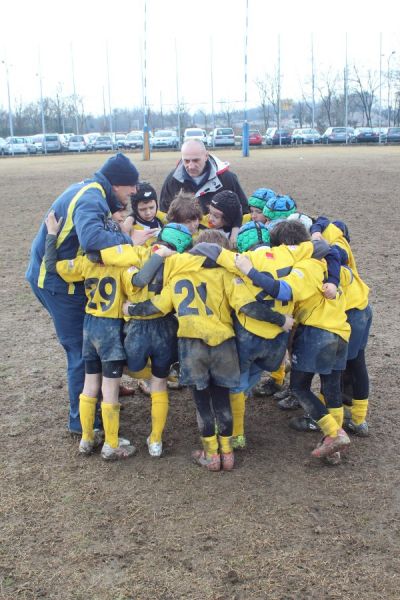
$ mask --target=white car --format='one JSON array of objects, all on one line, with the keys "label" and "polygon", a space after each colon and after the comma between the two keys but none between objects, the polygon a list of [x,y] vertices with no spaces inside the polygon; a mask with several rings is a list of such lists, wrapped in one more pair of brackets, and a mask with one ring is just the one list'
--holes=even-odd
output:
[{"label": "white car", "polygon": [[233,129],[229,127],[218,127],[213,130],[210,134],[208,141],[210,146],[235,146],[235,135]]},{"label": "white car", "polygon": [[311,144],[320,143],[321,139],[321,135],[316,129],[312,128],[297,128],[292,133],[292,144]]},{"label": "white car", "polygon": [[91,143],[89,137],[86,135],[74,135],[69,139],[68,148],[68,152],[85,152],[91,149]]},{"label": "white car", "polygon": [[202,141],[206,146],[207,142],[207,135],[205,131],[205,130],[198,128],[187,128],[184,132],[184,138],[183,140],[184,142],[192,140],[197,140]]}]

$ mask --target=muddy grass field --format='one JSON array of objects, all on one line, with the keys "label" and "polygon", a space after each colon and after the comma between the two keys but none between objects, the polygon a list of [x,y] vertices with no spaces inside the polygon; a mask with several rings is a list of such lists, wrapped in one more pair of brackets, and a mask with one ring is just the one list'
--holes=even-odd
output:
[{"label": "muddy grass field", "polygon": [[[119,464],[105,464],[98,455],[83,459],[77,452],[78,442],[67,434],[67,397],[64,353],[55,336],[51,321],[32,294],[24,278],[30,245],[44,214],[54,198],[69,184],[91,175],[105,160],[104,154],[0,159],[1,255],[1,445],[0,598],[10,600],[307,600],[395,600],[400,598],[400,477],[398,432],[400,424],[399,367],[399,312],[398,308],[400,147],[326,147],[316,148],[262,149],[244,160],[238,151],[219,151],[217,155],[230,161],[247,194],[262,185],[293,196],[305,213],[341,218],[348,224],[360,272],[370,286],[374,320],[368,351],[371,386],[369,423],[371,434],[367,439],[353,439],[350,451],[339,467],[327,467],[309,457],[320,435],[295,433],[286,426],[290,415],[279,410],[274,399],[253,398],[247,405],[248,451],[238,454],[233,473],[206,473],[190,462],[190,452],[199,445],[193,405],[186,390],[171,392],[169,417],[165,437],[166,454],[162,459],[150,459],[145,444],[149,429],[149,399],[139,392],[123,401],[121,432],[139,446],[138,456]],[[163,179],[178,159],[178,153],[158,153],[145,163],[140,154],[131,154],[142,176],[160,190]]]}]

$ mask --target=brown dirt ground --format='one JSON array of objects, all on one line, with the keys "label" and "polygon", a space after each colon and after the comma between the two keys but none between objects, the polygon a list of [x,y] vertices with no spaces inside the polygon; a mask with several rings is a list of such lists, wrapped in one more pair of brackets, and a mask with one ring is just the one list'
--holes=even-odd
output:
[{"label": "brown dirt ground", "polygon": [[[335,469],[311,461],[308,455],[318,440],[318,434],[299,434],[287,428],[288,414],[280,412],[271,398],[249,401],[247,416],[248,451],[237,455],[237,468],[231,473],[211,474],[190,463],[190,451],[199,444],[193,406],[186,391],[171,393],[171,408],[165,438],[167,453],[160,461],[149,458],[144,444],[149,428],[149,400],[139,393],[124,402],[121,432],[139,445],[138,456],[121,464],[104,464],[98,455],[86,460],[77,455],[77,442],[65,433],[67,409],[64,356],[48,316],[35,299],[24,279],[30,243],[50,202],[69,184],[91,174],[105,160],[101,154],[0,159],[1,197],[1,346],[3,357],[0,371],[2,400],[0,599],[102,600],[207,600],[400,599],[398,426],[400,414],[398,392],[399,319],[395,304],[399,261],[398,234],[399,147],[328,147],[318,148],[262,149],[243,160],[239,151],[219,151],[218,155],[229,159],[247,194],[262,185],[293,195],[305,212],[343,218],[349,225],[360,270],[371,287],[375,319],[368,352],[372,391],[370,416],[371,434],[368,439],[354,439],[348,457]],[[162,180],[179,155],[175,153],[159,153],[149,162],[142,162],[140,153],[133,155],[143,177],[160,189]]]}]

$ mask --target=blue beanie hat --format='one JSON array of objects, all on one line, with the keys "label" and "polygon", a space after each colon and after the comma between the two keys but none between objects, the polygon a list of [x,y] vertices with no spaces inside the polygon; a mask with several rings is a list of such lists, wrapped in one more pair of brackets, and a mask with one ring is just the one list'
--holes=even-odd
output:
[{"label": "blue beanie hat", "polygon": [[111,185],[132,186],[136,185],[138,181],[139,175],[138,171],[129,158],[122,153],[117,153],[116,155],[109,158],[100,169],[100,171],[107,179]]}]

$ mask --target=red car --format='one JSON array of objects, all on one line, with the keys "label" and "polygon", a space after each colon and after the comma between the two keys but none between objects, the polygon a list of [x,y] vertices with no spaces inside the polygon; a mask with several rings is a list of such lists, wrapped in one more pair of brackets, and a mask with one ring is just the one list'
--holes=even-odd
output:
[{"label": "red car", "polygon": [[258,130],[250,130],[249,133],[249,144],[255,146],[261,146],[263,140],[262,136]]}]

